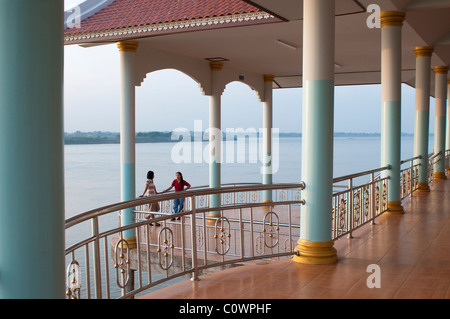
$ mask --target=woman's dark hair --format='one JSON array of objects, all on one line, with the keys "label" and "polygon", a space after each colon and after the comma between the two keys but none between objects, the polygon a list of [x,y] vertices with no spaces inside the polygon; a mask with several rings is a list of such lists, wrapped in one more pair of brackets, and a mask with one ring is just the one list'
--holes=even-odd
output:
[{"label": "woman's dark hair", "polygon": [[152,180],[154,176],[154,172],[152,171],[148,171],[147,175],[147,179],[148,179]]},{"label": "woman's dark hair", "polygon": [[183,176],[181,172],[176,172],[176,174],[179,174],[181,179],[181,182],[183,182]]}]

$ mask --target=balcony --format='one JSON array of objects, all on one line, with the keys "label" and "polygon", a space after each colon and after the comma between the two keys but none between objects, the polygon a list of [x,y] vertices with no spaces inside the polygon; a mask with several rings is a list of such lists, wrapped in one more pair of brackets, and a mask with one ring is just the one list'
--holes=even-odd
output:
[{"label": "balcony", "polygon": [[[199,282],[186,281],[148,294],[142,298],[158,298],[169,299],[173,298],[198,299],[206,298],[231,299],[296,299],[300,298],[341,299],[378,299],[437,299],[450,298],[450,213],[450,180],[434,181],[430,184],[431,193],[414,192],[414,196],[403,199],[405,214],[384,214],[378,217],[375,224],[367,224],[354,231],[351,239],[343,237],[335,241],[339,262],[332,265],[307,265],[294,262],[290,259],[275,261],[262,261],[252,264],[202,276]],[[371,265],[379,266],[379,288],[375,287],[372,277],[375,273]]]},{"label": "balcony", "polygon": [[[219,188],[199,188],[180,193],[162,194],[107,206],[74,217],[66,221],[66,231],[78,231],[89,226],[91,232],[78,242],[70,244],[66,251],[67,277],[67,298],[318,298],[449,298],[450,270],[446,263],[450,257],[446,252],[450,203],[450,181],[432,180],[433,174],[429,174],[431,193],[416,192],[418,181],[416,158],[402,160],[401,184],[404,214],[387,214],[387,193],[388,177],[382,177],[389,166],[334,179],[332,235],[340,262],[332,265],[307,265],[294,262],[291,257],[296,254],[296,242],[299,237],[301,207],[305,203],[300,194],[306,186],[302,183],[265,185],[257,184],[224,185]],[[126,226],[114,225],[118,214],[131,206],[135,211],[135,224]],[[186,197],[184,212],[175,215],[170,214],[172,200],[177,197]],[[372,270],[377,268],[381,288],[368,288]],[[221,207],[210,207],[209,197],[221,195]],[[159,202],[161,209],[151,217],[148,208],[154,202]],[[263,194],[271,191],[273,201],[264,203]],[[428,169],[432,171],[434,163],[439,157],[430,156]],[[135,232],[132,240],[124,234],[131,231]],[[220,210],[220,217],[210,214]]]}]

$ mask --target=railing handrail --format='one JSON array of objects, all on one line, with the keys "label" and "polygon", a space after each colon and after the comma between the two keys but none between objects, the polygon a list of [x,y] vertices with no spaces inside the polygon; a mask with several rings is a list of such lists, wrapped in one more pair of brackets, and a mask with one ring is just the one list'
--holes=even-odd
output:
[{"label": "railing handrail", "polygon": [[423,156],[420,155],[410,158],[402,160],[400,162],[401,165],[405,163],[413,161],[417,159],[422,159],[422,157]]},{"label": "railing handrail", "polygon": [[253,184],[242,186],[232,186],[198,189],[176,192],[170,192],[151,195],[152,196],[142,197],[105,206],[85,212],[67,219],[65,222],[65,229],[69,228],[77,224],[106,214],[137,206],[149,204],[158,201],[172,200],[173,199],[187,197],[224,193],[239,192],[263,190],[270,190],[294,188],[305,189],[304,181],[297,184],[293,183],[265,184]]},{"label": "railing handrail", "polygon": [[443,152],[439,151],[438,153],[432,154],[429,156],[429,160],[431,160],[435,158],[441,154]]},{"label": "railing handrail", "polygon": [[369,170],[357,173],[347,175],[339,177],[333,179],[333,183],[341,182],[347,180],[367,175],[374,173],[379,172],[386,170],[390,170],[392,168],[391,165],[388,165],[383,167],[371,170]]}]

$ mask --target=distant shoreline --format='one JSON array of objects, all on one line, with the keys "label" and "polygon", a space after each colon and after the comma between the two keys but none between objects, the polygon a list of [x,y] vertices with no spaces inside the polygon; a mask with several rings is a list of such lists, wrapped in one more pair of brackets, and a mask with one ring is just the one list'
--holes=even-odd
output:
[{"label": "distant shoreline", "polygon": [[[64,133],[64,145],[71,145],[94,144],[120,144],[120,133],[116,132],[104,132],[100,131],[88,132],[82,132],[78,131],[73,133]],[[152,132],[140,132],[136,133],[136,143],[175,143],[181,140],[172,140],[172,132],[166,132],[154,131]],[[333,137],[380,137],[381,133],[364,133],[342,132],[335,132]],[[303,137],[301,133],[280,132],[278,137],[289,138],[296,138]],[[402,136],[414,136],[410,133],[402,133]],[[194,136],[193,131],[190,136]],[[203,141],[208,141],[204,139]]]}]

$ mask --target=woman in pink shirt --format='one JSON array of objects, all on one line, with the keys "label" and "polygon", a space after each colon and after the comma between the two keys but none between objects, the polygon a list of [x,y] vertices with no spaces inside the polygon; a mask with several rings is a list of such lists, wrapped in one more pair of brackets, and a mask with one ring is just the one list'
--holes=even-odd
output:
[{"label": "woman in pink shirt", "polygon": [[[191,186],[188,182],[184,180],[181,172],[176,172],[176,179],[174,179],[171,185],[168,189],[164,190],[164,192],[166,192],[170,190],[174,187],[175,188],[175,192],[179,192],[184,190],[188,190]],[[176,198],[175,200],[174,198],[173,209],[173,214],[176,214],[180,212],[183,208],[184,202],[184,198]],[[186,189],[183,188],[186,186]]]}]

